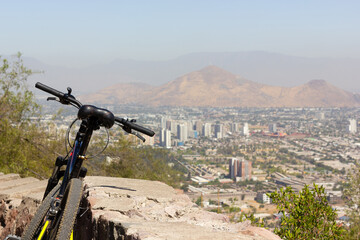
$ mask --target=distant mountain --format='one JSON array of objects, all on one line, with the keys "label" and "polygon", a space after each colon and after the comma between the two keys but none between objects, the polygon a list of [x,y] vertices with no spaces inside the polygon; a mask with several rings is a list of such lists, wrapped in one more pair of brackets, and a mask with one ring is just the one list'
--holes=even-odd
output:
[{"label": "distant mountain", "polygon": [[275,98],[273,103],[275,106],[306,107],[349,107],[360,106],[360,94],[354,94],[336,87],[330,84],[323,80],[312,80],[307,83],[302,85],[290,88],[283,88],[272,95]]},{"label": "distant mountain", "polygon": [[87,93],[91,92],[95,92],[103,88],[120,83],[135,82],[141,82],[155,86],[159,86],[168,82],[186,73],[195,71],[210,65],[218,66],[235,74],[240,74],[244,77],[263,84],[275,86],[292,87],[301,85],[312,79],[324,79],[331,84],[349,91],[360,93],[360,72],[357,70],[360,65],[360,59],[347,59],[315,58],[298,57],[259,51],[246,52],[194,53],[186,55],[173,59],[165,61],[151,61],[117,60],[107,64],[97,65],[81,68],[76,68],[47,65],[31,58],[24,59],[26,65],[36,70],[43,70],[44,74],[36,74],[30,78],[30,84],[40,81],[56,88],[65,90],[67,86],[71,86],[75,92]]},{"label": "distant mountain", "polygon": [[93,102],[101,103],[116,104],[124,104],[129,103],[156,106],[202,106],[225,107],[341,107],[360,106],[360,96],[343,90],[332,85],[323,80],[313,80],[305,84],[294,87],[284,87],[272,86],[254,82],[233,74],[216,66],[209,66],[197,71],[192,72],[160,86],[154,87],[144,84],[118,84],[101,90],[96,93],[85,96],[87,102],[90,98]]}]

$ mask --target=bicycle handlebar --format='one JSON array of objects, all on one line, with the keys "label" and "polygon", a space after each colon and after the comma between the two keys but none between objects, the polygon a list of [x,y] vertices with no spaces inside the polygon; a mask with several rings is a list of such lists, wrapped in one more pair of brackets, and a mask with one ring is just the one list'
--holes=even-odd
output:
[{"label": "bicycle handlebar", "polygon": [[[66,94],[62,92],[52,88],[46,85],[39,82],[35,83],[35,87],[59,98],[60,102],[63,104],[69,104],[71,103],[75,105],[76,105],[79,109],[82,105],[79,101],[75,99],[75,97],[71,95],[71,90],[72,89],[68,88],[68,93]],[[123,125],[123,128],[126,132],[131,133],[131,129],[142,133],[152,137],[156,133],[151,130],[136,124],[135,124],[133,120],[128,120],[123,118],[115,117],[115,121]]]},{"label": "bicycle handlebar", "polygon": [[63,98],[65,94],[46,85],[39,82],[38,81],[35,85],[35,87],[46,92],[51,94],[59,98]]},{"label": "bicycle handlebar", "polygon": [[68,104],[72,103],[76,105],[79,109],[82,105],[79,101],[75,99],[75,97],[71,95],[71,88],[68,88],[68,93],[66,94],[50,87],[46,85],[39,82],[38,81],[35,85],[35,87],[46,92],[55,96],[59,98],[60,102],[63,104]]},{"label": "bicycle handlebar", "polygon": [[[123,118],[115,117],[115,121],[124,125],[125,129],[127,127],[131,129],[133,129],[137,131],[152,137],[153,136],[155,135],[155,132],[151,131],[153,130],[148,129],[136,124],[133,122]],[[127,131],[126,129],[123,130]]]}]

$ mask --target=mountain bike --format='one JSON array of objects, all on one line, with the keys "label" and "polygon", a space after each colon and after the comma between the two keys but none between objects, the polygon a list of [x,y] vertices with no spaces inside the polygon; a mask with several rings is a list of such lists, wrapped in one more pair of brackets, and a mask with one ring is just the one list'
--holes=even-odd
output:
[{"label": "mountain bike", "polygon": [[[75,106],[78,109],[77,118],[81,122],[71,149],[65,157],[57,157],[51,177],[49,178],[42,202],[31,221],[23,233],[22,240],[43,239],[53,239],[57,240],[76,239],[76,231],[73,231],[79,212],[80,201],[83,194],[83,180],[88,170],[82,166],[83,161],[87,159],[86,154],[93,132],[103,127],[109,129],[115,124],[121,127],[125,132],[135,135],[144,142],[145,140],[138,132],[145,134],[152,137],[155,133],[151,130],[136,124],[134,119],[127,119],[115,117],[113,113],[108,110],[91,105],[82,105],[72,94],[72,88],[67,88],[67,94],[38,82],[35,87],[54,96],[47,99],[57,101],[62,104]],[[9,236],[10,239],[21,239],[19,238],[10,238],[15,236]],[[63,170],[62,166],[66,166],[65,170]]]}]

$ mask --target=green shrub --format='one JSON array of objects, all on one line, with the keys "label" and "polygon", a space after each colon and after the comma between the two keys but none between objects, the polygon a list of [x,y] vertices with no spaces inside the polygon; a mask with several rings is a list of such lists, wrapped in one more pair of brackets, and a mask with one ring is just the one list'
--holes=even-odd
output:
[{"label": "green shrub", "polygon": [[275,233],[284,239],[344,239],[343,235],[344,229],[336,223],[337,214],[328,203],[323,186],[320,187],[315,184],[313,189],[311,189],[306,185],[299,194],[296,194],[291,187],[283,188],[269,195],[274,203],[277,204],[277,208],[283,216],[281,220],[280,228],[275,228]]}]

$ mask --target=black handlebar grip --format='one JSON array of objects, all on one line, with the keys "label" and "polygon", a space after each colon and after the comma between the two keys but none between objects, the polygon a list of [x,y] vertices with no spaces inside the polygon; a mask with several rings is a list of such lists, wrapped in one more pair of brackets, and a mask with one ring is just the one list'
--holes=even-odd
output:
[{"label": "black handlebar grip", "polygon": [[151,130],[143,127],[134,123],[130,122],[128,122],[128,125],[133,129],[137,131],[147,135],[151,137],[155,135],[155,134],[156,133]]},{"label": "black handlebar grip", "polygon": [[115,117],[115,121],[116,121],[130,128],[147,135],[152,137],[152,136],[156,135],[154,134],[156,133],[151,130],[136,124],[130,121],[123,119],[124,118]]},{"label": "black handlebar grip", "polygon": [[50,87],[39,82],[38,81],[35,85],[35,87],[46,92],[55,96],[61,99],[62,98],[63,98],[65,94],[57,90]]}]

